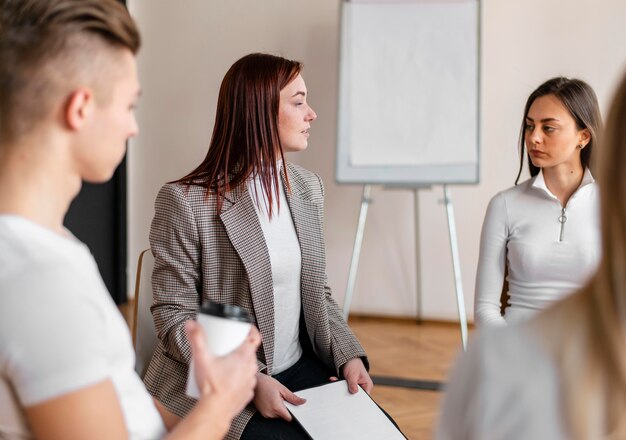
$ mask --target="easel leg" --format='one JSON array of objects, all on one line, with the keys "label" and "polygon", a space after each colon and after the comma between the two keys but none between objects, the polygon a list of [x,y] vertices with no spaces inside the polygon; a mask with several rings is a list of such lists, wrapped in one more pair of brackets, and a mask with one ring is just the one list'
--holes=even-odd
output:
[{"label": "easel leg", "polygon": [[[361,214],[359,218],[359,225],[357,229],[357,233],[350,272],[348,286],[346,293],[346,301],[344,304],[344,313],[346,317],[350,302],[356,270],[367,210],[367,203],[369,203],[369,189],[364,188],[364,193],[361,206]],[[434,391],[440,391],[443,387],[443,382],[437,381],[407,379],[390,376],[381,376],[373,375],[371,380],[377,385]],[[415,230],[416,272],[417,323],[421,323],[422,315],[421,265],[419,215],[419,197],[418,188],[414,188]]]},{"label": "easel leg", "polygon": [[467,350],[467,343],[468,333],[467,322],[460,266],[460,260],[458,250],[458,245],[453,207],[450,192],[447,185],[443,185],[444,193],[444,200],[446,208],[448,223],[448,227],[454,275],[456,296],[462,341],[463,349]]},{"label": "easel leg", "polygon": [[421,263],[420,240],[419,241],[420,233],[419,201],[419,188],[414,188],[414,214],[415,234],[415,238],[416,278],[416,319],[418,324],[421,324],[422,320],[422,300],[421,277]]},{"label": "easel leg", "polygon": [[371,191],[371,185],[364,185],[359,216],[353,249],[346,290],[344,299],[343,312],[345,320],[348,320],[349,311],[352,299],[360,255],[368,208],[371,201],[370,195]]}]

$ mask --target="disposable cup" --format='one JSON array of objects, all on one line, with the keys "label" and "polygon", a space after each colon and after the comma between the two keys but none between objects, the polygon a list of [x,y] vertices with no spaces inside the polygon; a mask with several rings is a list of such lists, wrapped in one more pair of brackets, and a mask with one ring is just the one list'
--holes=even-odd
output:
[{"label": "disposable cup", "polygon": [[[206,340],[207,347],[209,352],[216,356],[223,356],[228,354],[240,346],[249,334],[253,320],[249,313],[244,309],[235,305],[213,303],[215,302],[204,301],[198,312],[197,319],[198,324],[202,327]],[[191,397],[198,398],[200,394],[195,379],[195,369],[192,361],[188,375],[186,393]]]}]

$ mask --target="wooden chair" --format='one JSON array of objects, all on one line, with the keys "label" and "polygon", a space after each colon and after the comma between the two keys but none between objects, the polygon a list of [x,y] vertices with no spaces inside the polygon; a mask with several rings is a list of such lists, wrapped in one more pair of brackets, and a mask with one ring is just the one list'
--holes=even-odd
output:
[{"label": "wooden chair", "polygon": [[510,306],[510,297],[508,293],[509,289],[509,285],[507,280],[508,276],[508,265],[505,269],[503,285],[500,300],[501,307],[500,310],[501,315],[504,316],[505,314],[506,308]]},{"label": "wooden chair", "polygon": [[135,369],[138,375],[143,378],[155,349],[158,343],[158,340],[150,308],[153,301],[153,297],[151,281],[151,277],[154,265],[154,258],[150,249],[146,249],[141,252],[138,259],[135,288],[134,315],[132,330],[133,343],[136,357]]}]

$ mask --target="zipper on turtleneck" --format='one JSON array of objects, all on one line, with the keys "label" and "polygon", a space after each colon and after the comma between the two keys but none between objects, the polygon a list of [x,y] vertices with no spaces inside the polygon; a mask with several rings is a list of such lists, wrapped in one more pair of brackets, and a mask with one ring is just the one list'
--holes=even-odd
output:
[{"label": "zipper on turtleneck", "polygon": [[558,219],[560,223],[559,243],[563,241],[564,227],[566,220],[567,222],[567,217],[565,213],[566,211],[566,207],[562,207],[561,214]]}]

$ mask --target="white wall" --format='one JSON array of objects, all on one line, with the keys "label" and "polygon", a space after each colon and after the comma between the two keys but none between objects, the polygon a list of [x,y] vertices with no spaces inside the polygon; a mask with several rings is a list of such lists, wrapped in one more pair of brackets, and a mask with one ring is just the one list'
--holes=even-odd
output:
[{"label": "white wall", "polygon": [[[239,56],[258,51],[278,54],[305,62],[303,75],[310,93],[310,103],[320,117],[313,124],[308,150],[289,159],[321,174],[327,189],[325,230],[329,281],[339,302],[343,300],[360,202],[361,187],[338,185],[334,182],[339,0],[225,0],[129,0],[130,11],[139,23],[144,42],[139,61],[143,95],[138,112],[141,133],[131,144],[128,160],[129,284],[134,279],[134,266],[140,250],[146,247],[154,198],[161,184],[191,170],[205,155],[212,128],[219,85],[226,70]],[[512,185],[517,171],[517,141],[523,106],[529,93],[544,80],[557,74],[582,78],[594,86],[604,110],[626,63],[626,0],[483,0],[482,61],[481,184],[473,186],[452,188],[467,309],[471,314],[480,229],[486,205],[493,193]],[[375,188],[369,213],[352,311],[379,315],[416,316],[413,199],[412,192]],[[422,269],[423,317],[455,319],[456,309],[452,271],[441,186],[420,192],[420,230]]]}]

